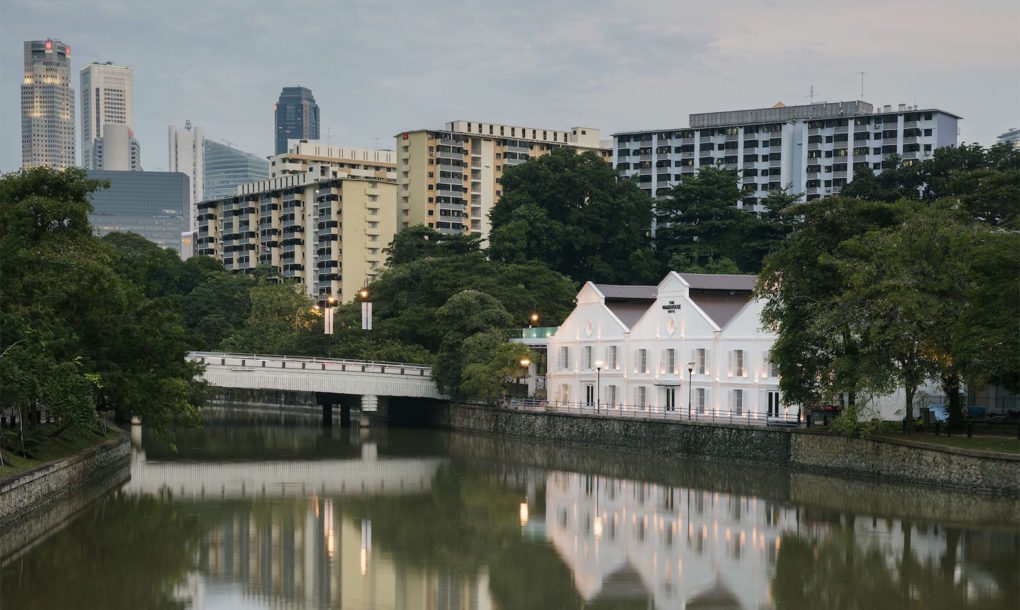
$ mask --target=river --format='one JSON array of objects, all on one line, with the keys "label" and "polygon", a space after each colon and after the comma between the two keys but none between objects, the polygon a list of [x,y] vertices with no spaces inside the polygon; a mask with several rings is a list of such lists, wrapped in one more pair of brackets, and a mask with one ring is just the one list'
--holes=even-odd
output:
[{"label": "river", "polygon": [[130,481],[99,498],[28,547],[5,559],[0,574],[0,608],[16,610],[319,608],[466,609],[571,608],[782,609],[844,608],[1017,609],[1020,604],[1020,535],[1016,500],[801,474],[751,464],[710,462],[421,429],[323,429],[314,422],[267,420],[243,423],[209,419],[202,429],[179,432],[176,450],[135,428]]}]

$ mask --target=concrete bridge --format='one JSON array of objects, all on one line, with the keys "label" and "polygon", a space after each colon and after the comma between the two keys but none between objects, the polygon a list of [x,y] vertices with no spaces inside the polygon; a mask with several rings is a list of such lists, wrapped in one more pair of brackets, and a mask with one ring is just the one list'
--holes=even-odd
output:
[{"label": "concrete bridge", "polygon": [[189,360],[201,362],[206,366],[204,379],[214,387],[259,390],[275,390],[314,393],[317,403],[323,407],[323,422],[331,422],[333,406],[339,406],[341,410],[341,425],[349,423],[351,406],[357,401],[360,410],[362,427],[369,424],[368,414],[378,411],[380,402],[392,397],[446,399],[432,380],[431,367],[414,364],[296,357],[287,356],[206,352],[191,352]]}]

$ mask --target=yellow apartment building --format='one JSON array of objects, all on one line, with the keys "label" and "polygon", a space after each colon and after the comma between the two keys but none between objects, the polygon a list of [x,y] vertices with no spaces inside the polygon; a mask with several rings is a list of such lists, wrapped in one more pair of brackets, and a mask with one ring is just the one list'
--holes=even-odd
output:
[{"label": "yellow apartment building", "polygon": [[447,123],[444,130],[416,130],[396,134],[396,177],[398,188],[399,229],[421,224],[445,233],[461,233],[476,234],[485,239],[489,232],[489,212],[502,195],[500,180],[506,168],[546,154],[558,147],[571,147],[579,152],[594,151],[608,162],[612,162],[611,142],[601,143],[599,129],[578,127],[565,131],[458,120]]}]

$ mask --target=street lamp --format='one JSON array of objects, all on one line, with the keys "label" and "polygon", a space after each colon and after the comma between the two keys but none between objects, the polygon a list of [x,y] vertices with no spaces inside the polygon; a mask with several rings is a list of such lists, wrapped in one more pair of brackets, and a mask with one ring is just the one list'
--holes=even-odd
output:
[{"label": "street lamp", "polygon": [[329,336],[328,349],[328,357],[332,357],[333,318],[334,314],[334,306],[336,302],[336,298],[331,295],[326,298],[326,306],[328,313],[325,317],[324,323],[327,325],[326,331]]},{"label": "street lamp", "polygon": [[370,295],[369,291],[365,287],[360,290],[358,294],[362,302],[362,330],[364,331],[365,341],[365,352],[364,357],[367,358],[368,348],[368,340],[369,332],[372,327],[372,303],[368,300]]},{"label": "street lamp", "polygon": [[529,328],[530,328],[538,324],[540,317],[537,311],[533,305],[533,309],[529,316]]},{"label": "street lamp", "polygon": [[688,413],[688,419],[691,420],[692,386],[692,381],[693,371],[695,367],[695,362],[690,361],[686,364],[689,372],[689,390]]},{"label": "street lamp", "polygon": [[600,372],[604,362],[598,359],[595,363],[597,374],[597,381],[596,385],[597,395],[597,399],[596,403],[597,407],[597,413],[600,413]]}]

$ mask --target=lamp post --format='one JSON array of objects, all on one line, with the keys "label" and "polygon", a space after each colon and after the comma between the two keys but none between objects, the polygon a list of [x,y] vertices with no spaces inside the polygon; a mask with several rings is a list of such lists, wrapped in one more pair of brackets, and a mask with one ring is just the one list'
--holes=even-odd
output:
[{"label": "lamp post", "polygon": [[538,324],[540,317],[534,304],[532,310],[529,316],[529,329]]},{"label": "lamp post", "polygon": [[688,412],[688,419],[691,420],[692,404],[692,381],[693,371],[695,367],[695,363],[692,361],[687,362],[687,366],[689,373],[689,384],[688,382],[689,389]]},{"label": "lamp post", "polygon": [[[531,363],[529,356],[525,356],[520,359],[519,364],[524,370],[524,374],[525,378],[527,377],[528,369]],[[525,392],[525,398],[528,394],[527,386]]]},{"label": "lamp post", "polygon": [[597,413],[600,413],[600,372],[604,362],[598,359],[595,363],[597,374],[597,384],[596,382],[597,399],[596,403],[597,409]]},{"label": "lamp post", "polygon": [[332,358],[332,344],[333,330],[334,306],[336,302],[336,298],[331,295],[326,298],[326,306],[327,314],[324,319],[324,322],[327,327],[325,331],[329,335],[328,350],[328,357]]},{"label": "lamp post", "polygon": [[372,325],[372,303],[368,300],[370,295],[369,291],[365,288],[362,288],[358,294],[362,302],[362,328],[364,332],[365,340],[365,352],[364,357],[367,358],[368,350],[368,338]]}]

